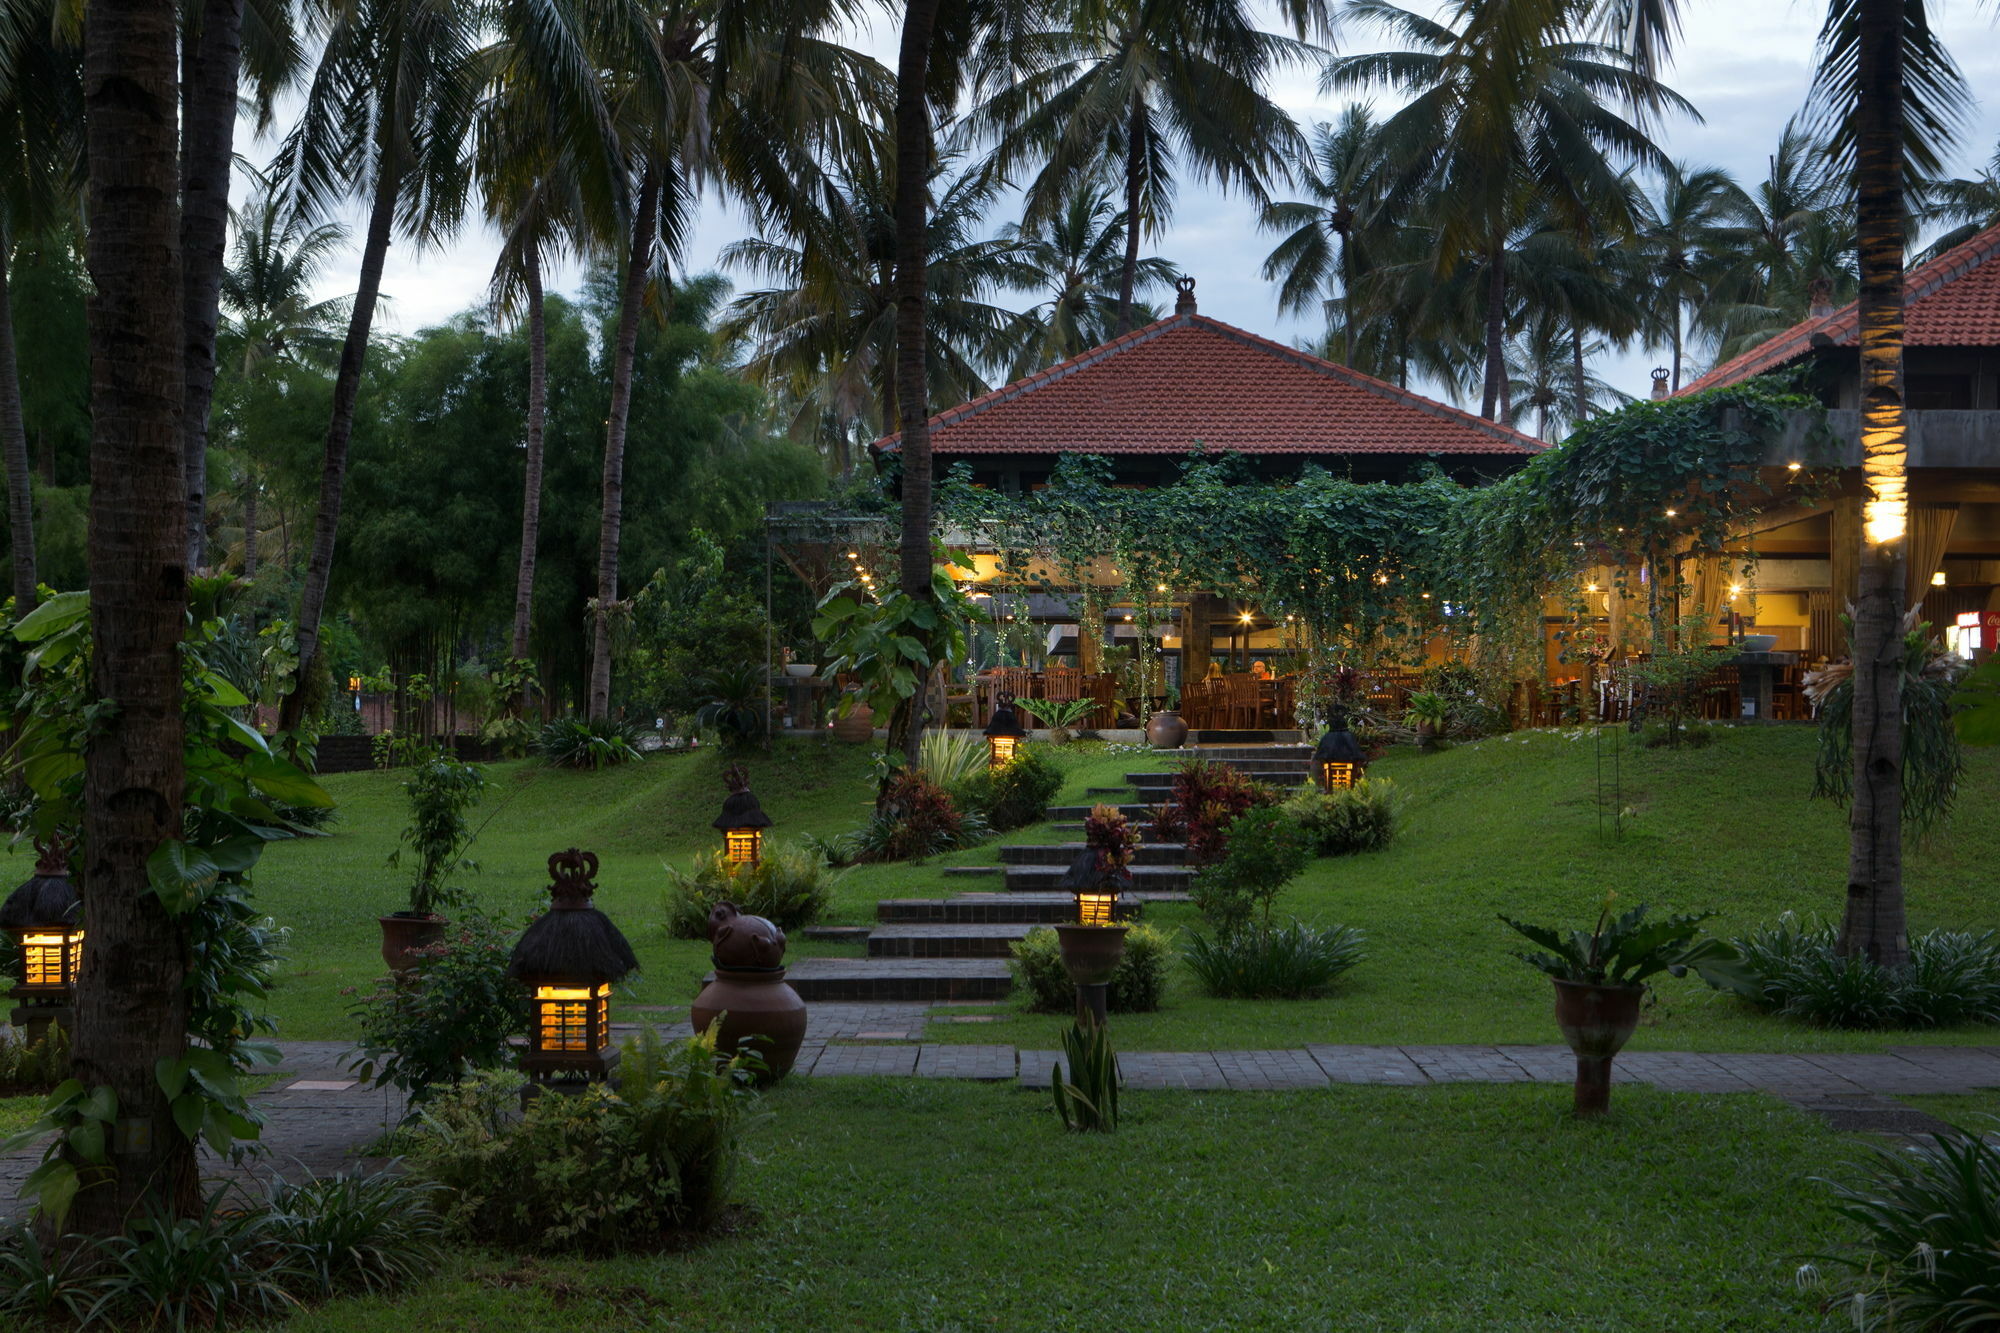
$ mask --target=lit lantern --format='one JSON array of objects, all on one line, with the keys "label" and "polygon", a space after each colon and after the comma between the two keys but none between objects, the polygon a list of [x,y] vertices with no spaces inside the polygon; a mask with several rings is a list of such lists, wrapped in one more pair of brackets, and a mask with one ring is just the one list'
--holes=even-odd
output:
[{"label": "lit lantern", "polygon": [[1327,730],[1316,746],[1312,759],[1313,771],[1317,774],[1323,792],[1351,788],[1365,767],[1365,755],[1357,738],[1348,728],[1348,720],[1344,713],[1335,712],[1329,717]]},{"label": "lit lantern", "polygon": [[1002,768],[1013,759],[1018,745],[1026,736],[1013,705],[1012,697],[1002,696],[984,733],[989,745],[989,766],[994,769]]},{"label": "lit lantern", "polygon": [[725,860],[732,865],[756,865],[760,859],[762,833],[772,822],[748,787],[747,771],[739,764],[732,764],[723,772],[724,781],[729,791],[719,815],[711,825],[723,834]]},{"label": "lit lantern", "polygon": [[539,1082],[561,1079],[602,1080],[615,1068],[619,1057],[610,1037],[611,985],[638,967],[636,956],[620,930],[591,903],[599,860],[594,853],[571,849],[550,856],[552,906],[526,928],[510,955],[508,975],[528,987],[532,1001],[527,1049],[521,1060],[522,1071]]},{"label": "lit lantern", "polygon": [[1075,857],[1061,881],[1061,887],[1077,897],[1077,922],[1055,926],[1063,965],[1076,989],[1078,1022],[1104,1024],[1108,1017],[1108,986],[1123,956],[1127,927],[1113,920],[1121,888],[1130,883],[1130,872],[1121,866],[1108,874],[1099,861],[1099,848],[1087,846]]},{"label": "lit lantern", "polygon": [[37,843],[38,858],[34,874],[0,904],[0,925],[14,937],[21,961],[20,980],[9,994],[21,1004],[9,1016],[14,1025],[25,1030],[30,1041],[39,1041],[52,1023],[68,1025],[79,971],[84,930],[80,923],[81,901],[70,876],[68,839],[53,838]]}]

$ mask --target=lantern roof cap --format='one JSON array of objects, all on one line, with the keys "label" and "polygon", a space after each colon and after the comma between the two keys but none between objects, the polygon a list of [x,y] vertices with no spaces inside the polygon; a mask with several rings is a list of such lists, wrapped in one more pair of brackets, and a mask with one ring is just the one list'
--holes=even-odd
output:
[{"label": "lantern roof cap", "polygon": [[749,790],[747,770],[740,764],[733,764],[724,770],[723,779],[729,790],[722,807],[721,813],[712,823],[712,827],[720,831],[768,828],[773,824],[754,794]]},{"label": "lantern roof cap", "polygon": [[1024,738],[1026,734],[1022,728],[1011,697],[1003,697],[997,705],[983,734],[989,738]]},{"label": "lantern roof cap", "polygon": [[591,901],[599,858],[593,853],[572,848],[550,856],[552,908],[530,923],[511,951],[507,975],[516,979],[555,977],[616,981],[639,967],[635,952],[617,927]]},{"label": "lantern roof cap", "polygon": [[1075,856],[1059,881],[1058,886],[1063,892],[1084,893],[1096,891],[1120,891],[1131,882],[1130,870],[1122,870],[1108,875],[1100,868],[1097,849],[1086,847]]},{"label": "lantern roof cap", "polygon": [[37,841],[38,859],[34,875],[17,887],[0,905],[0,928],[15,929],[34,926],[75,924],[80,918],[82,902],[70,876],[68,859],[72,843],[66,838],[57,836]]},{"label": "lantern roof cap", "polygon": [[1313,755],[1313,763],[1343,762],[1359,764],[1365,761],[1365,755],[1356,736],[1345,727],[1345,718],[1339,718],[1338,725],[1330,726],[1316,745]]}]

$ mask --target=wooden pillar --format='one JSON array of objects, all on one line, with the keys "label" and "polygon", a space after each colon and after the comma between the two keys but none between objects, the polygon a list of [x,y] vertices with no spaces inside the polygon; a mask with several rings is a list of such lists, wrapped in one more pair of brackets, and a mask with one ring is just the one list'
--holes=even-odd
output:
[{"label": "wooden pillar", "polygon": [[[1831,572],[1830,585],[1835,616],[1846,614],[1859,595],[1860,555],[1862,543],[1862,501],[1859,496],[1838,498],[1834,501],[1830,517],[1829,559]],[[1837,656],[1845,656],[1847,645],[1843,642]]]},{"label": "wooden pillar", "polygon": [[1078,665],[1084,673],[1096,673],[1102,671],[1103,657],[1103,621],[1102,608],[1097,605],[1094,597],[1084,594],[1079,596],[1077,610],[1078,638]]},{"label": "wooden pillar", "polygon": [[1211,659],[1212,628],[1216,599],[1207,593],[1195,593],[1190,596],[1181,616],[1181,678],[1184,683],[1201,680],[1205,675]]}]

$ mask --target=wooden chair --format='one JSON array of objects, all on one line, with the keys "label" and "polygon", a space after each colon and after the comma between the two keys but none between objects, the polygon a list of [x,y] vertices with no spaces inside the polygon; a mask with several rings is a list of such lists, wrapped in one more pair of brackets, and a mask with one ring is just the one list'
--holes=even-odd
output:
[{"label": "wooden chair", "polygon": [[1226,676],[1228,728],[1233,729],[1253,729],[1257,727],[1263,699],[1262,688],[1265,682],[1248,673]]},{"label": "wooden chair", "polygon": [[1097,673],[1087,677],[1085,683],[1089,697],[1098,705],[1090,717],[1089,725],[1102,729],[1115,728],[1118,718],[1116,694],[1117,677],[1111,673]]},{"label": "wooden chair", "polygon": [[1182,687],[1180,713],[1190,730],[1198,730],[1209,726],[1208,713],[1210,705],[1210,684],[1203,680],[1190,681]]}]

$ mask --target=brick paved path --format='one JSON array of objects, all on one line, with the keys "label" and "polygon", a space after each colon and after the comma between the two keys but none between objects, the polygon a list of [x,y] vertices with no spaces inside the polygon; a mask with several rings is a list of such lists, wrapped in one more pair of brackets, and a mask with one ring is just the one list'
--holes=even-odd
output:
[{"label": "brick paved path", "polygon": [[[1839,1129],[1907,1133],[1941,1129],[1939,1122],[1891,1099],[1902,1094],[1963,1093],[2000,1086],[2000,1047],[1902,1046],[1865,1054],[1745,1054],[1636,1051],[1619,1056],[1613,1081],[1692,1093],[1770,1092],[1825,1118]],[[1261,1091],[1369,1084],[1415,1087],[1451,1083],[1570,1083],[1574,1058],[1565,1047],[1448,1045],[1376,1046],[1317,1044],[1294,1049],[1184,1052],[1132,1051],[1118,1055],[1125,1086],[1134,1089]],[[267,1117],[262,1153],[235,1167],[203,1154],[206,1173],[233,1176],[251,1186],[269,1176],[380,1168],[385,1162],[359,1157],[403,1112],[397,1095],[359,1085],[346,1070],[347,1048],[341,1043],[283,1042],[281,1076],[255,1098]],[[808,1077],[879,1076],[1014,1082],[1024,1088],[1045,1089],[1060,1054],[1002,1046],[922,1043],[928,1005],[919,1003],[820,1004],[811,1008],[809,1031],[794,1070]],[[40,1155],[32,1150],[0,1159],[0,1218],[24,1211],[14,1193]],[[662,1037],[687,1036],[686,1021],[660,1024]]]}]

